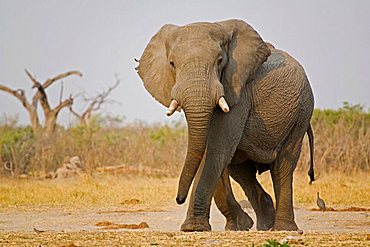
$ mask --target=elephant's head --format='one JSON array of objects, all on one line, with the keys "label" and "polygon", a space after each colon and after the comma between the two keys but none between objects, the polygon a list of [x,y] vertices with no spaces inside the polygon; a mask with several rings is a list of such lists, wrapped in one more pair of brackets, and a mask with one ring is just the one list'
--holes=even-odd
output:
[{"label": "elephant's head", "polygon": [[184,111],[188,125],[188,148],[185,162],[179,183],[177,202],[183,204],[193,179],[197,171],[206,147],[208,128],[215,108],[220,107],[226,114],[239,100],[242,91],[249,79],[270,54],[270,50],[255,30],[245,22],[238,20],[229,20],[215,23],[196,23],[183,26],[165,25],[155,34],[145,49],[137,68],[138,73],[143,81],[146,88],[155,99],[169,108],[167,114],[171,115],[175,110],[181,107]]}]

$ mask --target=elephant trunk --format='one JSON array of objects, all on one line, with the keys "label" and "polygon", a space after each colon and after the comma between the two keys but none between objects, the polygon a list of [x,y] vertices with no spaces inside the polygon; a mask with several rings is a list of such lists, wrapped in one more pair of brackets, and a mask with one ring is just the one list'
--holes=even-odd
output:
[{"label": "elephant trunk", "polygon": [[205,152],[209,127],[214,108],[219,104],[222,109],[226,112],[229,110],[226,101],[222,100],[220,105],[219,101],[224,95],[224,90],[222,84],[216,79],[212,78],[210,66],[198,62],[194,63],[190,63],[184,66],[176,79],[177,82],[172,89],[173,103],[173,107],[169,109],[170,114],[177,102],[185,112],[186,119],[188,126],[188,147],[184,166],[180,178],[178,186],[178,191],[176,200],[178,204],[184,203],[193,180],[200,165],[202,159]]},{"label": "elephant trunk", "polygon": [[193,180],[200,165],[206,146],[208,130],[214,107],[216,103],[215,96],[211,89],[211,81],[208,67],[203,64],[197,63],[195,64],[188,64],[184,67],[183,72],[178,75],[177,82],[173,88],[172,94],[174,99],[180,104],[185,113],[186,120],[188,125],[188,145],[186,157],[183,169],[179,181],[176,202],[180,204],[184,203]]},{"label": "elephant trunk", "polygon": [[181,204],[185,202],[186,198],[192,182],[196,174],[200,164],[205,151],[206,147],[207,138],[209,125],[213,110],[210,106],[193,105],[184,107],[184,109],[188,125],[188,147],[185,162],[180,178],[178,186],[178,190],[176,199],[176,203]]}]

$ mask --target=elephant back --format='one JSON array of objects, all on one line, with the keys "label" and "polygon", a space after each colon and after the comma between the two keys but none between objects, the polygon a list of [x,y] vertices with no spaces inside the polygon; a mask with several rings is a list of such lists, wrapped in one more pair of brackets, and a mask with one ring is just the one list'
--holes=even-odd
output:
[{"label": "elephant back", "polygon": [[276,151],[297,122],[307,122],[307,119],[302,119],[302,112],[309,112],[313,106],[308,99],[313,98],[311,89],[303,67],[293,58],[285,52],[276,49],[272,49],[271,54],[266,62],[261,65],[250,83],[248,92],[251,92],[251,97],[252,107],[247,121],[245,127],[239,148],[246,151],[250,155],[253,160],[263,163],[268,163],[276,158]]}]

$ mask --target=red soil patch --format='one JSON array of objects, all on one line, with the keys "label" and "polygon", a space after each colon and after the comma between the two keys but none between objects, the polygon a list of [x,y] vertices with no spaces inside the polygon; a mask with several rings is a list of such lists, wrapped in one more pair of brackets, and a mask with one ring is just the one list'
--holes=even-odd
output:
[{"label": "red soil patch", "polygon": [[140,203],[140,200],[138,199],[129,199],[128,200],[124,200],[124,201],[120,203],[123,205],[135,205]]},{"label": "red soil patch", "polygon": [[109,230],[126,229],[142,229],[149,228],[149,226],[146,222],[142,222],[138,224],[120,224],[114,223],[107,221],[103,221],[95,224],[96,226],[100,226],[102,227],[101,230]]}]

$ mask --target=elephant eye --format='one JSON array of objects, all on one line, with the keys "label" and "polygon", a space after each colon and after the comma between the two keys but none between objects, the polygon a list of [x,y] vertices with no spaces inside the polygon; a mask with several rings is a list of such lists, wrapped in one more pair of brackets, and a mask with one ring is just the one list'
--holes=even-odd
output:
[{"label": "elephant eye", "polygon": [[174,68],[175,68],[175,65],[173,61],[170,61],[170,65]]},{"label": "elephant eye", "polygon": [[221,64],[222,63],[223,57],[221,55],[218,59],[218,64]]}]

